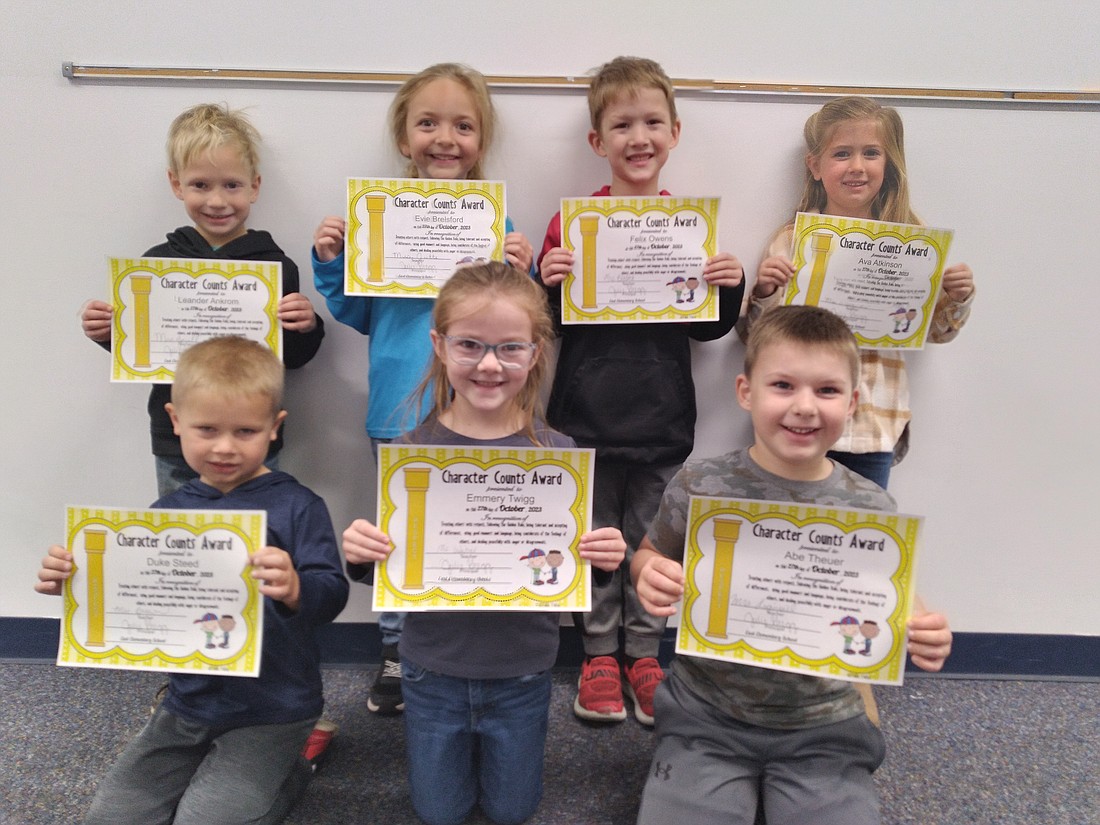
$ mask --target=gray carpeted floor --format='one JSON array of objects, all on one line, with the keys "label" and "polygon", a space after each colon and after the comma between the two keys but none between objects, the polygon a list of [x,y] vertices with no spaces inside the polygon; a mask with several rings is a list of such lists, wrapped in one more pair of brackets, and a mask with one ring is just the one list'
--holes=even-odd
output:
[{"label": "gray carpeted floor", "polygon": [[[1043,825],[1095,825],[1100,822],[1100,684],[1087,682],[1014,682],[912,678],[904,687],[876,689],[888,745],[887,761],[876,775],[883,801],[884,825],[945,825],[1039,823]],[[97,781],[120,748],[146,718],[153,691],[161,680],[154,674],[60,668],[41,663],[0,663],[0,730],[5,731],[0,761],[0,825],[54,825],[79,822]],[[292,825],[334,825],[338,823],[415,825],[404,781],[402,721],[369,715],[364,700],[371,672],[357,669],[328,669],[325,676],[329,716],[342,726],[329,760],[288,822]],[[613,825],[632,823],[648,766],[652,735],[632,719],[606,728],[583,725],[570,711],[576,671],[556,672],[543,802],[531,825]],[[475,815],[468,825],[483,825],[488,821]]]}]

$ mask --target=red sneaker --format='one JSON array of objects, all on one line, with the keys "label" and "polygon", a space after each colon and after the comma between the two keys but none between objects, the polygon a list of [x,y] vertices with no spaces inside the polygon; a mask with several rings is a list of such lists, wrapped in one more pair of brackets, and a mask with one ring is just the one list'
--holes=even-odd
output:
[{"label": "red sneaker", "polygon": [[657,688],[665,676],[658,661],[652,657],[637,659],[633,666],[624,666],[623,670],[626,682],[626,692],[634,704],[634,712],[638,722],[651,727],[654,723],[654,696]]},{"label": "red sneaker", "polygon": [[626,716],[623,700],[620,671],[618,661],[613,656],[597,656],[583,663],[578,685],[578,694],[574,703],[574,713],[582,719],[601,722],[622,721]]},{"label": "red sneaker", "polygon": [[325,757],[328,748],[336,734],[338,728],[335,724],[323,718],[318,720],[306,741],[301,754],[304,759],[309,762],[313,773],[318,771]]}]

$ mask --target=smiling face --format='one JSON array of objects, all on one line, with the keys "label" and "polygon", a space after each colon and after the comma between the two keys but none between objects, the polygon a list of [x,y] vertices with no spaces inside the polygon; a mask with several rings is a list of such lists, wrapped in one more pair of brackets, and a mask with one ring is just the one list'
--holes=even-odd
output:
[{"label": "smiling face", "polygon": [[476,365],[457,364],[448,351],[447,336],[455,340],[470,339],[491,345],[513,342],[532,342],[533,330],[530,316],[526,310],[507,298],[494,296],[487,299],[467,298],[456,304],[446,331],[431,330],[431,338],[436,357],[444,364],[447,377],[455,393],[452,403],[439,417],[446,427],[469,437],[486,439],[508,436],[526,425],[513,402],[526,383],[532,368],[541,355],[540,348],[536,348],[529,364],[516,368],[506,368],[492,350],[487,350]]},{"label": "smiling face", "polygon": [[180,438],[183,455],[188,465],[199,474],[200,480],[223,493],[227,493],[241,484],[268,472],[264,464],[271,442],[276,439],[279,427],[286,415],[285,410],[273,415],[271,400],[263,395],[236,396],[193,387],[179,403],[166,405],[176,433]]},{"label": "smiling face", "polygon": [[402,155],[410,159],[417,169],[420,177],[442,179],[465,179],[481,157],[481,125],[474,99],[468,90],[451,78],[437,78],[424,86],[410,99],[405,122],[405,136],[398,147]]},{"label": "smiling face", "polygon": [[886,155],[876,122],[870,119],[840,122],[820,155],[807,157],[807,165],[813,178],[821,182],[827,197],[826,213],[846,217],[872,219],[873,204],[882,186],[886,170]]},{"label": "smiling face", "polygon": [[242,158],[239,150],[231,144],[225,144],[195,159],[175,172],[169,169],[168,176],[173,192],[182,202],[197,231],[216,249],[245,234],[251,206],[257,199],[261,180]]},{"label": "smiling face", "polygon": [[632,95],[623,94],[608,104],[601,115],[599,129],[589,132],[589,143],[597,154],[608,159],[612,174],[611,194],[633,196],[654,195],[659,193],[659,173],[667,161],[670,150],[677,145],[680,131],[680,121],[673,120],[665,94],[657,88],[642,88]]},{"label": "smiling face", "polygon": [[755,439],[749,455],[762,467],[777,476],[794,480],[820,480],[832,473],[832,462],[824,456],[842,434],[848,418],[854,413],[859,392],[853,386],[852,368],[848,357],[834,347],[809,345],[788,341],[778,341],[760,349],[749,377],[738,375],[736,389],[739,404],[751,414]]}]

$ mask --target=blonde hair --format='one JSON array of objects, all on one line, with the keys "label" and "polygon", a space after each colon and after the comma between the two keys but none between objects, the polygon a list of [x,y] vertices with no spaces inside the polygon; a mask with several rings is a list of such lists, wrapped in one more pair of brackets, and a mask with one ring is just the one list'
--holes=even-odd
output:
[{"label": "blonde hair", "polygon": [[[448,279],[439,292],[432,312],[432,327],[439,335],[446,335],[451,324],[458,318],[470,316],[470,302],[475,302],[478,310],[492,300],[501,299],[510,301],[529,316],[532,332],[531,341],[538,345],[534,360],[522,388],[512,402],[524,422],[523,432],[537,445],[535,421],[542,418],[540,391],[547,368],[545,349],[553,338],[553,326],[544,289],[525,273],[503,262],[492,261],[463,267]],[[415,396],[422,401],[430,393],[432,404],[428,417],[437,417],[453,404],[454,390],[447,376],[446,362],[435,355]]]},{"label": "blonde hair", "polygon": [[[809,158],[820,159],[838,127],[847,122],[869,120],[875,123],[884,148],[886,162],[883,183],[872,205],[872,215],[876,220],[914,224],[921,223],[910,207],[909,189],[904,152],[904,131],[901,117],[894,108],[882,106],[871,98],[848,96],[829,101],[805,122],[804,137]],[[802,198],[797,211],[804,212],[824,212],[829,199],[821,181],[815,179],[807,164]]]},{"label": "blonde hair", "polygon": [[766,311],[752,326],[746,346],[744,365],[744,375],[751,378],[752,371],[763,350],[770,346],[788,342],[810,347],[822,347],[834,352],[847,360],[851,373],[853,389],[859,386],[860,370],[860,355],[857,341],[845,321],[830,311],[814,306],[797,305],[776,307]]},{"label": "blonde hair", "polygon": [[261,396],[270,402],[273,417],[281,410],[284,387],[284,366],[269,348],[255,341],[236,336],[223,336],[209,339],[194,345],[183,352],[177,364],[171,395],[172,404],[179,407],[184,405],[188,394],[196,390],[206,390],[224,397],[243,398]]},{"label": "blonde hair", "polygon": [[230,146],[236,149],[250,173],[250,178],[255,178],[259,170],[259,152],[260,136],[242,110],[231,110],[224,104],[199,104],[186,110],[174,119],[169,129],[167,143],[167,151],[169,167],[173,174],[179,175],[180,171],[202,156],[207,155],[224,146]]},{"label": "blonde hair", "polygon": [[[407,141],[407,120],[409,108],[413,97],[428,84],[439,79],[449,79],[461,85],[470,95],[479,120],[480,156],[466,177],[470,179],[480,179],[484,177],[482,161],[487,156],[493,140],[495,129],[495,112],[487,83],[481,73],[467,66],[456,63],[440,63],[428,67],[407,80],[398,90],[389,110],[389,122],[392,140],[397,148]],[[414,178],[420,175],[411,158],[402,173],[407,177]]]},{"label": "blonde hair", "polygon": [[593,77],[588,88],[588,103],[592,129],[599,131],[601,118],[608,105],[624,96],[634,98],[642,89],[656,89],[664,95],[667,102],[672,123],[677,122],[677,116],[672,82],[659,63],[649,59],[627,56],[620,56],[602,65]]}]

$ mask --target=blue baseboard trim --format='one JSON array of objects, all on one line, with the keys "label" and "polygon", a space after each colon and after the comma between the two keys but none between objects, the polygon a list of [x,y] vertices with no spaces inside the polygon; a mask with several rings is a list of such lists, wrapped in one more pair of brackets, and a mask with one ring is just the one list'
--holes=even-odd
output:
[{"label": "blue baseboard trim", "polygon": [[[1100,680],[1100,636],[979,633],[955,633],[952,655],[941,675],[954,678],[1003,679],[1067,679]],[[59,619],[0,617],[0,660],[53,661],[56,657],[59,632]],[[322,628],[319,634],[323,663],[328,666],[361,667],[379,662],[381,647],[377,626],[372,623],[335,623]],[[583,654],[579,633],[572,627],[562,627],[557,667],[579,667]],[[662,641],[659,657],[665,665],[673,658],[674,631],[669,630]],[[906,672],[922,673],[909,665]]]}]

